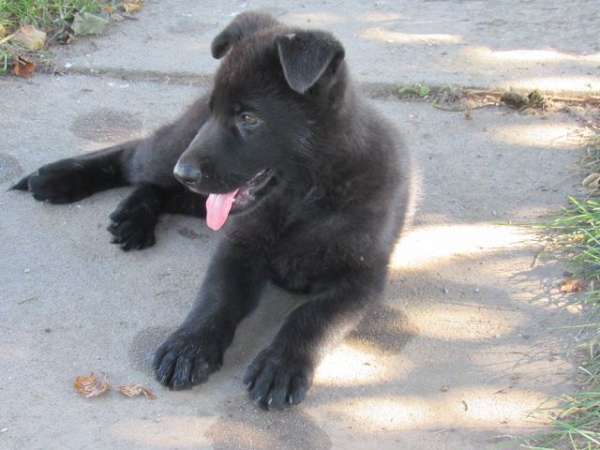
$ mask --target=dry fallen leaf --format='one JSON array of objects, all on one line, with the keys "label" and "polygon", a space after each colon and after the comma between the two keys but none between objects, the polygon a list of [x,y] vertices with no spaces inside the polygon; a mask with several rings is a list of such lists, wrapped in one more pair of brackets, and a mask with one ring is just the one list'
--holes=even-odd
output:
[{"label": "dry fallen leaf", "polygon": [[25,25],[20,28],[14,35],[11,39],[11,41],[19,44],[31,51],[35,51],[39,50],[43,48],[46,40],[46,33],[38,29],[31,25]]},{"label": "dry fallen leaf", "polygon": [[36,66],[33,62],[29,60],[22,56],[18,56],[14,61],[13,71],[14,75],[24,78],[28,78],[32,76]]},{"label": "dry fallen leaf", "polygon": [[600,173],[598,173],[594,172],[594,173],[589,174],[582,182],[583,187],[590,189],[597,189],[600,185]]},{"label": "dry fallen leaf", "polygon": [[92,398],[101,395],[109,390],[110,388],[108,377],[104,374],[100,374],[98,378],[93,372],[88,376],[79,376],[75,379],[74,386],[75,390],[81,395],[86,398]]},{"label": "dry fallen leaf", "polygon": [[59,44],[63,45],[67,45],[74,41],[74,34],[70,31],[68,29],[64,29],[58,33],[54,38]]},{"label": "dry fallen leaf", "polygon": [[138,1],[134,0],[133,1],[123,2],[122,6],[125,12],[131,14],[131,13],[135,13],[141,10],[143,5],[142,1]]},{"label": "dry fallen leaf", "polygon": [[149,389],[145,387],[140,384],[131,384],[129,385],[122,385],[118,388],[120,393],[125,396],[130,398],[135,396],[144,395],[146,399],[151,400],[156,399],[156,396]]},{"label": "dry fallen leaf", "polygon": [[583,281],[578,279],[568,279],[563,281],[560,285],[560,293],[573,293],[582,291],[585,287]]}]

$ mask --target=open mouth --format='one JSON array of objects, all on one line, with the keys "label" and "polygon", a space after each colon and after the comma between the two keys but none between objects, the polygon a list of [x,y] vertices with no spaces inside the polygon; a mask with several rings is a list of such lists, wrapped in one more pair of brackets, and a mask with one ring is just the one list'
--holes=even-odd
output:
[{"label": "open mouth", "polygon": [[241,186],[233,191],[222,194],[209,193],[206,203],[206,215],[207,225],[214,230],[219,230],[226,222],[230,214],[234,214],[245,211],[254,206],[260,201],[275,184],[274,172],[270,169],[264,169],[259,172]]}]

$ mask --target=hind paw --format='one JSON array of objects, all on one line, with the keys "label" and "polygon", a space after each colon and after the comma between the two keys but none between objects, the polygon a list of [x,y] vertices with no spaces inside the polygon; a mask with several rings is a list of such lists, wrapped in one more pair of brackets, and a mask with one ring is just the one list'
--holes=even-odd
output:
[{"label": "hind paw", "polygon": [[25,177],[11,188],[15,190],[30,191],[36,200],[57,204],[71,203],[86,197],[93,193],[90,177],[86,175],[87,169],[82,162],[74,159],[66,159],[43,166],[37,171]]}]

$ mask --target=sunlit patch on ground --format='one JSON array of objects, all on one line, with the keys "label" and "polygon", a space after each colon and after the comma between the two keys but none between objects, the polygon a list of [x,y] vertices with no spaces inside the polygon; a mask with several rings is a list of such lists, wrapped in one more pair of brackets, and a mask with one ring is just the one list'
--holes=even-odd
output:
[{"label": "sunlit patch on ground", "polygon": [[[470,362],[481,370],[490,372],[499,379],[508,376],[520,378],[519,372],[527,377],[524,383],[550,386],[552,383],[563,382],[566,377],[572,375],[572,367],[568,361],[560,358],[556,350],[559,345],[560,337],[544,336],[543,341],[537,340],[537,336],[531,336],[525,335],[528,339],[522,339],[522,344],[516,343],[504,344],[499,341],[493,348],[487,347],[482,347],[473,351],[469,355]],[[535,343],[535,349],[532,349],[532,343]],[[550,366],[547,361],[553,362]]]},{"label": "sunlit patch on ground", "polygon": [[520,246],[526,246],[533,236],[531,232],[520,227],[485,224],[470,224],[466,225],[450,224],[448,225],[425,226],[408,231],[396,245],[391,258],[390,267],[392,271],[420,269],[455,256],[472,255],[500,251],[509,247],[514,250]]},{"label": "sunlit patch on ground", "polygon": [[529,418],[530,411],[538,407],[545,398],[544,393],[515,389],[508,394],[500,393],[501,386],[452,389],[446,392],[433,392],[428,396],[405,396],[367,397],[354,400],[350,406],[346,401],[327,405],[327,409],[346,416],[365,424],[366,427],[384,428],[391,431],[427,429],[432,427],[439,428],[475,428],[479,429],[496,428],[500,425],[516,425],[520,428],[534,428],[540,426],[539,417],[535,420]]},{"label": "sunlit patch on ground", "polygon": [[381,22],[392,21],[397,20],[403,17],[399,14],[395,13],[391,13],[379,12],[375,11],[364,14],[361,19],[367,22]]},{"label": "sunlit patch on ground", "polygon": [[439,44],[443,43],[448,44],[458,44],[463,42],[463,38],[461,36],[449,34],[423,34],[403,33],[387,30],[383,28],[377,27],[375,28],[369,28],[360,32],[360,37],[371,40],[389,43],[402,44]]},{"label": "sunlit patch on ground", "polygon": [[586,139],[592,135],[590,130],[572,123],[554,123],[550,124],[538,124],[516,125],[499,126],[492,130],[493,138],[505,143],[522,146],[527,146],[539,148],[573,150],[581,148]]},{"label": "sunlit patch on ground", "polygon": [[517,89],[531,90],[535,89],[552,92],[553,91],[566,93],[570,92],[579,93],[594,93],[600,90],[600,81],[599,77],[587,76],[567,76],[561,77],[558,76],[554,77],[542,77],[522,78],[512,79],[504,83],[500,83],[500,87],[508,89],[512,88]]},{"label": "sunlit patch on ground", "polygon": [[402,370],[395,369],[393,373],[388,373],[379,355],[374,355],[361,349],[354,348],[353,346],[345,344],[336,349],[325,357],[318,368],[315,374],[315,382],[319,384],[348,386],[361,385],[367,385],[375,382],[384,381],[392,378],[398,379],[408,375],[412,371],[415,366],[408,361],[404,361],[402,365]]},{"label": "sunlit patch on ground", "polygon": [[443,304],[421,305],[417,311],[411,315],[411,323],[417,328],[419,335],[441,340],[458,341],[480,341],[508,335],[523,321],[520,313],[504,311],[501,315],[495,310],[489,310],[472,305],[463,305],[444,303]]},{"label": "sunlit patch on ground", "polygon": [[[114,436],[132,443],[152,448],[207,448],[210,444],[204,434],[206,429],[215,419],[214,417],[169,416],[161,417],[159,421],[149,420],[132,419],[118,422],[111,427],[110,431]],[[248,439],[252,439],[252,433],[258,432],[249,427],[248,432]]]},{"label": "sunlit patch on ground", "polygon": [[578,63],[591,66],[600,63],[600,53],[585,55],[575,55],[561,52],[551,49],[538,50],[530,49],[520,49],[504,51],[496,51],[486,47],[473,47],[465,50],[465,54],[479,63],[486,64],[500,64],[504,65],[512,63],[528,63],[532,64],[539,63],[560,63],[566,61]]}]

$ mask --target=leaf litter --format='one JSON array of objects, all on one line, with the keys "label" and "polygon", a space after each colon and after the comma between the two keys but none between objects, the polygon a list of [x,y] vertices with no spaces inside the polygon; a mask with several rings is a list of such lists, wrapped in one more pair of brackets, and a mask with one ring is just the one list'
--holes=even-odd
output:
[{"label": "leaf litter", "polygon": [[578,279],[567,279],[562,282],[561,283],[559,288],[561,293],[566,293],[564,294],[580,292],[584,290],[586,284],[582,280]]},{"label": "leaf litter", "polygon": [[130,398],[142,395],[148,400],[152,400],[156,399],[156,395],[149,389],[140,384],[130,384],[128,385],[122,385],[118,387],[119,392],[123,395]]},{"label": "leaf litter", "polygon": [[[78,376],[75,378],[74,385],[75,391],[84,398],[92,398],[100,396],[112,390],[108,375],[102,372],[97,375],[93,371],[88,376]],[[127,384],[125,385],[120,385],[115,389],[124,396],[129,398],[133,398],[142,395],[149,400],[153,400],[157,398],[155,394],[151,390],[140,384]]]},{"label": "leaf litter", "polygon": [[139,12],[143,6],[143,2],[140,0],[131,0],[122,4],[122,7],[125,12],[129,14]]},{"label": "leaf litter", "polygon": [[84,8],[78,10],[73,8],[59,16],[53,15],[54,10],[42,11],[40,17],[35,16],[38,21],[37,28],[21,18],[17,17],[7,24],[0,24],[0,76],[9,73],[20,77],[27,78],[31,77],[36,70],[47,71],[55,71],[51,53],[48,50],[48,46],[54,44],[69,44],[80,36],[97,35],[103,33],[110,22],[116,22],[126,19],[137,20],[132,14],[138,13],[144,6],[144,0],[96,0],[96,8],[91,10]]},{"label": "leaf litter", "polygon": [[88,376],[77,376],[74,383],[74,387],[77,393],[86,398],[92,398],[97,397],[107,392],[110,388],[109,380],[106,374],[102,373],[97,376],[93,372]]},{"label": "leaf litter", "polygon": [[22,46],[26,49],[30,51],[37,51],[42,49],[46,43],[46,39],[47,35],[44,31],[38,29],[32,25],[25,25],[20,28],[11,36],[10,40]]},{"label": "leaf litter", "polygon": [[109,20],[101,16],[85,12],[76,14],[71,27],[76,36],[83,36],[101,34],[109,23]]},{"label": "leaf litter", "polygon": [[32,61],[24,56],[18,56],[15,60],[13,64],[13,74],[18,77],[25,78],[30,78],[33,74],[37,65]]}]

